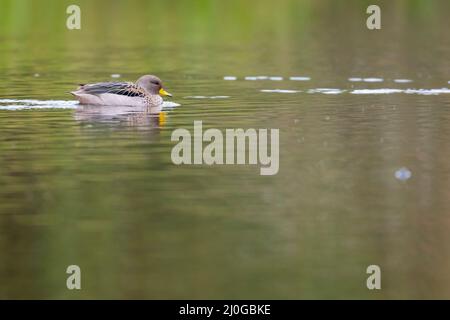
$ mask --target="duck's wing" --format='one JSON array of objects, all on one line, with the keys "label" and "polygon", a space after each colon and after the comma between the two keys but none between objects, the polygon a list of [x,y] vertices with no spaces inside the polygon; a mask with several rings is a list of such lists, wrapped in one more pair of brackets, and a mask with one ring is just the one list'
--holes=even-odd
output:
[{"label": "duck's wing", "polygon": [[129,82],[100,82],[102,83],[89,84],[81,85],[78,89],[78,91],[87,94],[98,95],[107,93],[114,94],[122,95],[132,97],[145,97],[145,92],[134,84]]}]

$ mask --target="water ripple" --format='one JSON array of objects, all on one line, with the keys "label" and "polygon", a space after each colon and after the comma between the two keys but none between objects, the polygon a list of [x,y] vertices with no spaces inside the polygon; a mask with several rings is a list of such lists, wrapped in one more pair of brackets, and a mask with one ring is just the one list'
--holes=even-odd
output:
[{"label": "water ripple", "polygon": [[[26,99],[0,99],[0,110],[18,110],[41,109],[75,109],[80,106],[77,100],[48,100]],[[168,108],[168,109],[180,106],[180,104],[170,101],[164,101],[162,107],[163,108]]]},{"label": "water ripple", "polygon": [[[358,95],[373,95],[386,94],[403,93],[407,94],[428,95],[450,94],[450,89],[446,88],[434,89],[405,89],[407,90],[392,88],[366,89],[357,89],[350,91],[344,89],[330,88],[315,88],[305,91],[309,94],[320,94],[335,95],[345,93],[347,92],[351,94]],[[263,89],[259,92],[270,93],[297,93],[302,92],[301,90],[283,89]]]},{"label": "water ripple", "polygon": [[345,92],[346,90],[339,89],[333,88],[315,88],[317,89],[312,89],[308,90],[308,93],[314,93],[331,94],[340,94]]},{"label": "water ripple", "polygon": [[64,100],[47,100],[25,99],[0,99],[0,110],[15,110],[38,109],[73,109],[78,107],[78,101],[72,100],[68,101]]},{"label": "water ripple", "polygon": [[363,81],[366,82],[382,82],[385,81],[381,78],[364,78]]},{"label": "water ripple", "polygon": [[308,81],[312,79],[310,77],[298,76],[295,76],[288,78],[293,81]]},{"label": "water ripple", "polygon": [[399,83],[409,83],[413,82],[413,80],[407,79],[394,79],[394,82]]},{"label": "water ripple", "polygon": [[187,96],[184,98],[189,99],[226,99],[231,97],[229,96],[203,96],[200,95],[196,96]]},{"label": "water ripple", "polygon": [[278,89],[264,89],[260,90],[261,92],[272,93],[293,93],[302,92],[298,90],[294,90]]},{"label": "water ripple", "polygon": [[385,94],[400,93],[404,91],[405,90],[397,89],[358,89],[350,92],[352,94]]}]

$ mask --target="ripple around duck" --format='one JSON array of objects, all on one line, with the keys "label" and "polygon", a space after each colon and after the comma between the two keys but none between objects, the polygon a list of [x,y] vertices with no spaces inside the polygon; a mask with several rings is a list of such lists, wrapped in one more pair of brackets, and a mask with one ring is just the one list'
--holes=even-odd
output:
[{"label": "ripple around duck", "polygon": [[283,81],[285,79],[281,76],[247,76],[243,78],[245,79],[244,80],[250,81],[263,80],[279,81]]},{"label": "ripple around duck", "polygon": [[[41,109],[76,109],[80,106],[77,100],[48,100],[26,99],[0,99],[0,110],[12,110],[10,111],[18,110]],[[164,101],[162,107],[164,109],[169,109],[174,108],[180,106],[180,104],[170,101]]]},{"label": "ripple around duck", "polygon": [[0,99],[0,110],[16,110],[39,109],[74,109],[78,107],[78,101],[72,100],[67,101],[65,100],[47,100],[25,99]]},{"label": "ripple around duck", "polygon": [[[245,76],[242,80],[253,81],[264,80],[279,81],[283,81],[287,79],[291,81],[310,81],[312,77],[304,76],[291,76],[285,79],[283,76]],[[346,79],[350,82],[357,82],[374,83],[378,83],[385,82],[385,78],[369,77],[364,78],[360,77],[351,77]],[[396,79],[391,79],[392,82],[400,84],[405,84],[414,82],[414,80],[405,78],[400,78]],[[224,76],[222,80],[233,81],[239,80],[237,76]],[[425,93],[417,93],[420,94],[427,94]],[[332,94],[331,92],[327,94]],[[433,92],[429,94],[434,94]],[[450,84],[450,81],[447,82]]]}]

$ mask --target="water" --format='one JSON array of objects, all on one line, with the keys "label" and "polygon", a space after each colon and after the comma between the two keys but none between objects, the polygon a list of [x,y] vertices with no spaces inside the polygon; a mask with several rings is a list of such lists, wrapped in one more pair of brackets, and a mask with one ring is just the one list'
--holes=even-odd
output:
[{"label": "water", "polygon": [[395,173],[395,177],[399,180],[404,181],[408,180],[412,175],[411,171],[408,169],[403,167],[403,168],[398,169]]},{"label": "water", "polygon": [[[448,1],[384,1],[382,30],[369,32],[365,27],[367,3],[359,1],[281,1],[273,11],[273,1],[258,1],[258,8],[241,1],[190,3],[183,1],[171,1],[169,11],[154,1],[116,1],[112,7],[107,1],[82,1],[82,30],[69,31],[64,27],[66,4],[49,1],[0,1],[0,298],[365,298],[450,298],[449,168],[450,118],[449,70]],[[259,166],[174,166],[171,161],[171,134],[176,127],[192,130],[194,120],[201,120],[206,128],[280,128],[280,170],[276,176],[259,176]],[[146,72],[161,76],[168,91],[174,94],[160,115],[138,109],[79,107],[68,92],[80,83],[102,81],[133,81]],[[382,269],[382,291],[374,292],[366,289],[366,268],[373,263]],[[66,268],[73,263],[82,268],[82,291],[66,290]]]}]

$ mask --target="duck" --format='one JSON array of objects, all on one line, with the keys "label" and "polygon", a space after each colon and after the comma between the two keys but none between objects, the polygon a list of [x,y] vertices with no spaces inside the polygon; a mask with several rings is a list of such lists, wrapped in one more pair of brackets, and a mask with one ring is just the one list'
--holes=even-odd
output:
[{"label": "duck", "polygon": [[143,75],[135,83],[129,82],[104,82],[89,84],[82,84],[74,91],[69,92],[76,97],[80,104],[93,105],[122,106],[157,107],[162,105],[164,96],[172,97],[172,95],[166,91],[161,81],[157,76],[151,75]]}]

